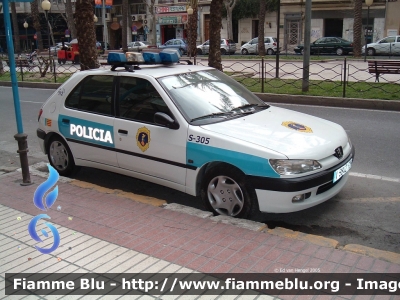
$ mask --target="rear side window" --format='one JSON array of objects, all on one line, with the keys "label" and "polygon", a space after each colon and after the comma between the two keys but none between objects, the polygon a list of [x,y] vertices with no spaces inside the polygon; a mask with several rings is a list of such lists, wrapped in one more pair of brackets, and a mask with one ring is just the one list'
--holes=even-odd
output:
[{"label": "rear side window", "polygon": [[76,109],[93,113],[97,113],[107,115],[113,115],[112,103],[113,87],[113,76],[104,76],[96,75],[86,77],[72,92],[67,98],[65,102],[65,106],[69,108]]}]

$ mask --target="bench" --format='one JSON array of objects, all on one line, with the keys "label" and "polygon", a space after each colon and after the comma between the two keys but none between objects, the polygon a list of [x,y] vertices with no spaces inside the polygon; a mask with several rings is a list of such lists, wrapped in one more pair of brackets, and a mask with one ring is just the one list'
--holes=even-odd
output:
[{"label": "bench", "polygon": [[[15,59],[16,68],[22,67],[26,67],[31,68],[31,66],[26,58],[18,58],[20,59]],[[7,64],[7,66],[10,66],[9,61],[10,60],[5,60]]]},{"label": "bench", "polygon": [[369,60],[368,63],[368,69],[369,73],[374,74],[375,74],[376,78],[375,82],[379,82],[379,75],[382,74],[400,74],[400,61],[396,61],[390,60],[391,61],[379,60]]}]

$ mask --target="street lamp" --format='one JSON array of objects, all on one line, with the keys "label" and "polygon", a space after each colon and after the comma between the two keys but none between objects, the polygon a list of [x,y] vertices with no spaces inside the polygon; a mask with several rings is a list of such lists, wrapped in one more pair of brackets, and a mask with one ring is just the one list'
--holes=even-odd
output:
[{"label": "street lamp", "polygon": [[28,41],[29,43],[28,38],[27,29],[29,26],[27,22],[26,23],[26,19],[25,22],[23,24],[24,27],[26,32],[26,47],[28,51]]},{"label": "street lamp", "polygon": [[193,14],[193,8],[189,5],[188,9],[187,7],[188,19],[189,38],[188,41],[189,41],[187,49],[189,57],[191,58],[192,51],[191,46],[192,28],[190,20]]},{"label": "street lamp", "polygon": [[49,47],[48,45],[49,53],[49,64],[50,62],[50,29],[50,25],[48,19],[48,11],[49,11],[51,7],[51,3],[47,0],[43,0],[41,4],[43,10],[44,10],[47,23],[48,23],[48,39]]},{"label": "street lamp", "polygon": [[366,62],[367,51],[368,37],[369,15],[369,9],[372,4],[373,4],[373,0],[365,0],[365,3],[367,7],[367,24],[365,34],[365,49],[364,58],[364,62]]}]

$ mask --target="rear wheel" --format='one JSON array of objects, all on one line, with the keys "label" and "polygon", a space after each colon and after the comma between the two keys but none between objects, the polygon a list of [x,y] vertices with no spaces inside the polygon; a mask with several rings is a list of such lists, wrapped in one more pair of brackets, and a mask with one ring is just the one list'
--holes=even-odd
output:
[{"label": "rear wheel", "polygon": [[273,55],[274,53],[273,49],[268,49],[267,51],[267,55]]},{"label": "rear wheel", "polygon": [[60,175],[65,176],[71,175],[75,166],[74,160],[71,152],[68,146],[64,140],[61,137],[57,136],[50,140],[47,146],[47,150],[48,158],[50,163],[57,171]]},{"label": "rear wheel", "polygon": [[258,207],[257,197],[254,189],[245,184],[245,175],[233,166],[223,164],[212,168],[206,173],[201,188],[201,196],[204,206],[215,214],[216,214],[241,218],[245,218],[256,213],[259,210]]}]

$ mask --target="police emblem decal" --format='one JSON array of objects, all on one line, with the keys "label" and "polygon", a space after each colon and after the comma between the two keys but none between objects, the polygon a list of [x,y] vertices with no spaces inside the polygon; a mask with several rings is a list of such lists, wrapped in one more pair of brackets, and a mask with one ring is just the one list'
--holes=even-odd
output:
[{"label": "police emblem decal", "polygon": [[287,128],[302,132],[308,133],[312,133],[313,132],[311,128],[302,124],[297,123],[292,121],[284,121],[286,122],[282,122],[282,126],[287,127]]},{"label": "police emblem decal", "polygon": [[137,142],[137,146],[144,152],[149,148],[150,142],[150,129],[149,131],[146,127],[142,127],[138,129],[136,137]]}]

